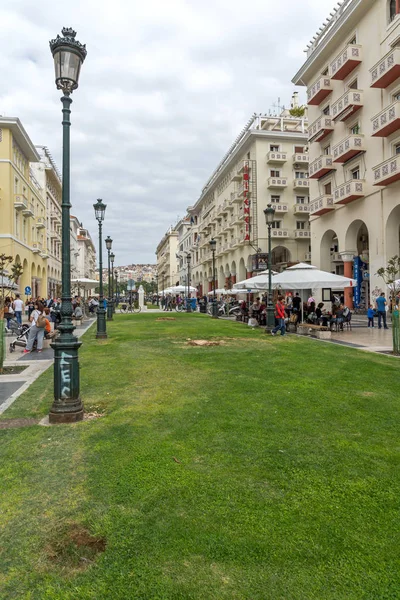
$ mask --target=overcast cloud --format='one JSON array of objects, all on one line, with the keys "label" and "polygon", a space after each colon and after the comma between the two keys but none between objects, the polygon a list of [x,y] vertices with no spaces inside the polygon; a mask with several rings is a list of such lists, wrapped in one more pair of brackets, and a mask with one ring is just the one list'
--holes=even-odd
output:
[{"label": "overcast cloud", "polygon": [[[206,180],[253,112],[268,112],[279,99],[287,106],[294,90],[291,79],[304,60],[303,50],[336,3],[331,0],[309,0],[281,3],[276,0],[114,0],[70,0],[63,5],[53,0],[13,0],[1,6],[0,70],[2,74],[0,93],[0,115],[18,116],[35,144],[47,145],[61,169],[61,104],[54,83],[53,65],[48,43],[66,25],[78,31],[77,39],[87,45],[88,55],[82,69],[79,88],[73,95],[71,141],[72,211],[91,232],[96,242],[96,226],[92,205],[100,196],[107,204],[104,232],[113,238],[117,265],[132,263],[154,263],[156,246],[167,229],[197,200]],[[306,94],[301,90],[301,102]]]}]

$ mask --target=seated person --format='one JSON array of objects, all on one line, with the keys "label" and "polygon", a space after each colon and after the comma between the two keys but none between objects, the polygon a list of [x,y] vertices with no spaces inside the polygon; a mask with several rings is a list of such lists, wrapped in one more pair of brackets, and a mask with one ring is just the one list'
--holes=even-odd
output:
[{"label": "seated person", "polygon": [[50,309],[46,307],[45,309],[44,307],[45,321],[45,331],[44,338],[46,339],[50,339],[54,338],[56,334],[55,332],[51,330],[51,324],[49,319],[50,313]]},{"label": "seated person", "polygon": [[343,304],[340,304],[339,307],[333,307],[333,311],[332,318],[330,322],[332,329],[332,325],[335,324],[336,325],[336,329],[340,329],[343,330],[344,314],[344,308]]},{"label": "seated person", "polygon": [[250,308],[251,314],[253,316],[256,318],[258,317],[261,311],[261,305],[260,298],[256,298],[256,299],[253,303]]},{"label": "seated person", "polygon": [[328,316],[324,314],[325,310],[323,309],[324,305],[324,303],[320,302],[317,307],[316,309],[317,323],[323,326],[327,326],[328,322]]},{"label": "seated person", "polygon": [[79,302],[78,301],[73,312],[73,318],[78,320],[83,318],[83,312]]}]

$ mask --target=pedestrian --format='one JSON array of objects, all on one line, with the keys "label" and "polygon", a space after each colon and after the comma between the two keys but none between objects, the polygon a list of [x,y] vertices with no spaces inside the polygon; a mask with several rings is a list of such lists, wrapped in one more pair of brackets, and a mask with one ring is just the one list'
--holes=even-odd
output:
[{"label": "pedestrian", "polygon": [[17,293],[14,302],[12,303],[12,307],[14,311],[17,320],[20,325],[22,325],[22,312],[24,309],[24,304],[22,300],[20,298],[20,294]]},{"label": "pedestrian", "polygon": [[26,305],[28,309],[28,319],[29,321],[32,311],[33,313],[34,307],[34,303],[33,298],[31,298],[26,301]]},{"label": "pedestrian", "polygon": [[7,321],[7,322],[6,326],[8,330],[10,326],[9,324],[11,320],[14,318],[14,308],[13,310],[11,299],[7,296],[5,300],[4,311],[4,317]]},{"label": "pedestrian", "polygon": [[374,328],[374,323],[375,311],[370,303],[369,306],[367,313],[368,321],[368,328],[370,327]]},{"label": "pedestrian", "polygon": [[283,296],[279,296],[277,302],[275,306],[275,317],[278,322],[276,326],[271,332],[272,335],[275,335],[280,329],[281,333],[281,336],[285,335],[286,330],[285,323],[285,307],[284,300]]},{"label": "pedestrian", "polygon": [[46,317],[44,310],[44,305],[39,301],[35,303],[33,311],[30,318],[31,324],[29,331],[28,341],[24,353],[28,353],[32,351],[35,339],[37,343],[37,351],[42,352],[44,333],[45,335]]},{"label": "pedestrian", "polygon": [[376,305],[378,316],[378,328],[381,329],[382,327],[382,319],[383,321],[384,329],[388,329],[386,315],[387,300],[386,300],[384,291],[377,297],[376,301]]}]

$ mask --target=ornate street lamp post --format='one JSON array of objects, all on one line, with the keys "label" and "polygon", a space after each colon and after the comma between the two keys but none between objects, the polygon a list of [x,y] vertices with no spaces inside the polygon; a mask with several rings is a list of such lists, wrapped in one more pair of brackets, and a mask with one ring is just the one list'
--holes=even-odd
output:
[{"label": "ornate street lamp post", "polygon": [[186,308],[186,312],[190,313],[192,311],[191,307],[190,298],[191,297],[190,290],[190,273],[191,259],[191,255],[189,252],[186,256],[187,266],[187,278],[188,290]]},{"label": "ornate street lamp post", "polygon": [[156,285],[157,289],[156,304],[158,308],[159,306],[159,295],[158,291],[159,293],[158,278],[158,270],[156,273]]},{"label": "ornate street lamp post", "polygon": [[218,308],[216,299],[216,295],[215,268],[215,257],[216,245],[216,241],[213,237],[209,243],[210,248],[212,252],[212,268],[213,290],[212,313],[212,318],[218,318]]},{"label": "ornate street lamp post", "polygon": [[112,247],[112,243],[113,241],[110,237],[109,235],[105,240],[106,247],[108,254],[108,287],[107,310],[107,321],[113,320],[112,310],[111,289],[111,283],[110,260],[110,252]]},{"label": "ornate street lamp post", "polygon": [[119,294],[118,285],[118,272],[115,268],[114,272],[115,284],[115,309],[119,303],[119,297],[118,292]]},{"label": "ornate street lamp post", "polygon": [[99,304],[97,308],[97,326],[96,339],[103,339],[107,338],[106,325],[103,290],[103,273],[102,250],[102,225],[105,215],[106,206],[101,199],[98,199],[96,204],[93,205],[95,210],[95,216],[99,226]]},{"label": "ornate street lamp post", "polygon": [[49,415],[49,423],[63,423],[76,422],[83,419],[83,406],[80,396],[78,350],[81,344],[73,333],[75,328],[72,323],[71,282],[70,237],[70,147],[70,107],[72,102],[70,95],[78,86],[80,70],[87,54],[86,47],[75,39],[76,33],[72,28],[62,28],[62,35],[50,41],[50,48],[54,59],[56,87],[64,93],[61,99],[63,118],[62,197],[62,283],[61,322],[58,327],[60,334],[52,344],[54,351],[54,400]]},{"label": "ornate street lamp post", "polygon": [[114,291],[114,267],[115,255],[112,251],[110,254],[111,270],[111,291],[110,295],[111,301],[111,309],[113,315],[115,312]]},{"label": "ornate street lamp post", "polygon": [[275,325],[274,310],[272,299],[272,260],[271,237],[271,230],[275,215],[275,208],[269,203],[267,207],[264,211],[267,226],[268,230],[268,297],[267,308],[266,331],[269,332],[273,329]]}]

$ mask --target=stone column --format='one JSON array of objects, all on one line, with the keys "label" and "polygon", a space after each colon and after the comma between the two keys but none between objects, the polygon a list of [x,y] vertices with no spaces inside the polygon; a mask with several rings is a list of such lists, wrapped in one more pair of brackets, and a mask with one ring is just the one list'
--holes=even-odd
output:
[{"label": "stone column", "polygon": [[234,276],[232,273],[231,278],[232,286],[237,282],[237,278],[236,273]]},{"label": "stone column", "polygon": [[[345,251],[340,253],[340,255],[344,263],[344,276],[349,278],[353,278],[353,260],[356,253],[355,251]],[[344,289],[344,296],[345,304],[348,308],[352,310],[354,306],[353,301],[354,287],[349,287]]]}]

